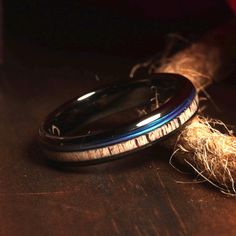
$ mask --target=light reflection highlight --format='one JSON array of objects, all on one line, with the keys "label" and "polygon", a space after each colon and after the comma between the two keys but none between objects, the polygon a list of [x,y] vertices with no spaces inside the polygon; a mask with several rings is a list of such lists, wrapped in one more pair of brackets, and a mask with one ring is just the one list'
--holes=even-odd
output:
[{"label": "light reflection highlight", "polygon": [[90,97],[96,93],[95,91],[88,93],[78,98],[77,101],[81,101],[86,99]]},{"label": "light reflection highlight", "polygon": [[147,124],[148,124],[153,121],[160,118],[161,116],[161,114],[159,113],[157,114],[156,114],[148,118],[143,120],[135,125],[138,127],[141,127]]}]

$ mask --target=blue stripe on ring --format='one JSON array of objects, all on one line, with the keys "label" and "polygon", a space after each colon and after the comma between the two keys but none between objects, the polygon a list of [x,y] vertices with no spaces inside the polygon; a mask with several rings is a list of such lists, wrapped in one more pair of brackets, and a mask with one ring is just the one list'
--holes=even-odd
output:
[{"label": "blue stripe on ring", "polygon": [[162,126],[175,118],[181,114],[185,109],[189,107],[197,93],[193,92],[192,93],[188,99],[187,99],[180,105],[172,111],[164,116],[153,121],[143,127],[136,129],[125,134],[109,138],[109,140],[107,139],[103,140],[99,140],[99,143],[95,143],[91,144],[84,148],[86,149],[89,147],[90,149],[104,147],[104,146],[116,144],[125,141],[135,138],[142,135],[150,132]]}]

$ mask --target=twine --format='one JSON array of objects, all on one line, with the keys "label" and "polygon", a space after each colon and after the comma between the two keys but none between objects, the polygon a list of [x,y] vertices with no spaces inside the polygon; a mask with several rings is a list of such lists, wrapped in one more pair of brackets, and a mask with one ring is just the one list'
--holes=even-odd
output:
[{"label": "twine", "polygon": [[[190,121],[180,133],[176,134],[161,144],[169,148],[174,150],[171,159],[174,157],[180,162],[191,166],[197,174],[210,183],[218,188],[221,192],[229,194],[236,194],[236,188],[235,184],[236,178],[236,138],[223,122],[214,120],[197,115],[192,121]],[[232,48],[236,35],[235,29],[236,27],[235,21],[210,33],[202,40],[179,52],[170,58],[163,60],[161,66],[159,61],[149,61],[135,66],[131,72],[131,77],[141,67],[147,67],[150,73],[161,72],[166,72],[182,74],[192,81],[198,91],[202,91],[216,79],[221,78],[221,71],[236,52],[235,48]],[[226,133],[221,133],[214,125],[219,125],[225,128]],[[232,45],[230,51],[230,44]],[[232,32],[234,33],[232,38]]]}]

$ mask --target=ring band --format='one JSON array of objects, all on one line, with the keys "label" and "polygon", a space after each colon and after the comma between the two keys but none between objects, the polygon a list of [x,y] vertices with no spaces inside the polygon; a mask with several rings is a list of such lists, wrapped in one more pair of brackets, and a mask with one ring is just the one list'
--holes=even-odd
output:
[{"label": "ring band", "polygon": [[[194,116],[198,109],[198,98],[196,90],[190,81],[181,75],[168,73],[160,73],[152,76],[148,79],[133,81],[123,84],[115,85],[99,90],[88,93],[80,97],[76,97],[58,108],[47,117],[45,121],[41,126],[39,130],[40,141],[50,158],[57,161],[70,162],[90,163],[100,161],[107,161],[120,156],[129,152],[134,151],[152,144],[172,133],[178,129]],[[121,113],[125,116],[130,112],[134,118],[119,127],[102,130],[91,131],[85,128],[90,124],[106,118],[112,116],[117,120],[117,113]],[[79,132],[84,129],[88,133]],[[140,117],[136,116],[138,110]]]}]

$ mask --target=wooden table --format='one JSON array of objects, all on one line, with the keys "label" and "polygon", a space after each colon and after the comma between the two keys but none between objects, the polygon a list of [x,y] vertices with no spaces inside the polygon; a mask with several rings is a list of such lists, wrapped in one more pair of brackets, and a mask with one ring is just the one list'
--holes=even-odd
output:
[{"label": "wooden table", "polygon": [[[121,160],[104,164],[68,170],[49,165],[44,159],[36,140],[38,128],[47,113],[66,100],[72,97],[120,80],[127,80],[130,67],[140,59],[132,57],[104,55],[100,53],[90,52],[73,53],[69,52],[48,52],[40,48],[36,50],[19,47],[10,47],[7,54],[7,62],[5,67],[1,69],[0,84],[0,193],[0,235],[6,236],[13,235],[135,235],[232,235],[236,235],[236,205],[235,198],[221,194],[218,190],[205,183],[193,183],[194,175],[191,171],[187,174],[181,174],[168,164],[171,152],[162,148],[157,145],[128,156]],[[209,90],[212,98],[221,109],[221,114],[214,111],[213,106],[209,103],[209,112],[215,117],[222,118],[227,122],[234,124],[236,118],[235,105],[236,100],[235,91],[236,86],[232,79],[212,86]]]}]

